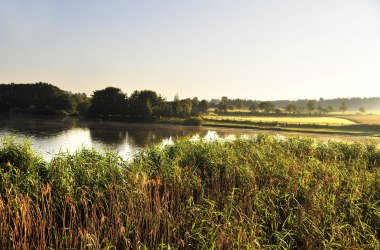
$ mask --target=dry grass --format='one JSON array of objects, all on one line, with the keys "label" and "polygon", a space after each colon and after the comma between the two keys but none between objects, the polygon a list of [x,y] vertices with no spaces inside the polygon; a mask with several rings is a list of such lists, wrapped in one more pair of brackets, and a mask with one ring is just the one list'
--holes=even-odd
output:
[{"label": "dry grass", "polygon": [[341,118],[349,119],[350,120],[357,123],[367,124],[376,125],[380,125],[380,115],[351,115],[347,116],[342,116]]}]

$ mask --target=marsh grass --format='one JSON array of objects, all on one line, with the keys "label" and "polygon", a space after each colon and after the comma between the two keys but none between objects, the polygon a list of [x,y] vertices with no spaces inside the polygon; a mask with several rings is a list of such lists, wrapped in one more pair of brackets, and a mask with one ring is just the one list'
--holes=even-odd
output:
[{"label": "marsh grass", "polygon": [[49,162],[45,162],[31,150],[30,144],[9,139],[3,140],[0,149],[0,249],[122,249],[151,248],[206,249],[286,249],[290,248],[313,249],[337,248],[342,249],[380,249],[380,152],[374,144],[323,142],[292,137],[284,139],[262,135],[249,139],[238,139],[231,141],[193,141],[189,139],[178,140],[172,145],[163,146],[158,145],[144,149],[131,161],[125,162],[114,152],[99,153],[94,150],[82,149],[74,154],[58,154]]}]

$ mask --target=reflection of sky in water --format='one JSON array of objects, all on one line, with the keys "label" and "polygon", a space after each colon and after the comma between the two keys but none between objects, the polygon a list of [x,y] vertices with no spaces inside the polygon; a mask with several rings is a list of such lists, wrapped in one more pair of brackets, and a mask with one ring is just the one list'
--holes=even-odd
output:
[{"label": "reflection of sky in water", "polygon": [[30,135],[26,135],[21,133],[15,133],[15,131],[0,131],[0,137],[11,136],[16,136],[20,140],[28,139],[31,143],[33,148],[39,152],[45,159],[50,159],[56,154],[60,152],[66,152],[73,153],[79,149],[84,147],[89,149],[94,148],[98,150],[116,150],[125,160],[131,157],[132,153],[137,147],[132,145],[128,140],[128,136],[122,144],[109,145],[97,140],[92,140],[89,129],[74,128],[69,130],[65,131],[53,136],[43,137],[39,137]]},{"label": "reflection of sky in water", "polygon": [[291,135],[298,135],[325,140],[335,140],[358,141],[370,141],[379,142],[379,138],[340,136],[336,136],[316,134],[303,134],[269,131],[261,131],[245,129],[214,128],[202,127],[181,126],[148,124],[141,124],[106,122],[65,121],[57,120],[22,118],[15,119],[7,117],[7,119],[0,119],[0,138],[9,135],[14,136],[21,140],[28,139],[32,142],[32,147],[36,150],[46,159],[50,159],[56,154],[60,152],[66,152],[73,153],[77,150],[83,147],[88,148],[94,148],[97,150],[116,150],[122,158],[129,159],[141,147],[155,143],[162,143],[162,145],[172,144],[175,139],[186,136],[190,137],[190,140],[195,141],[202,139],[206,141],[212,141],[221,138],[225,140],[232,140],[238,137],[248,137],[262,133],[275,135],[279,138]]}]

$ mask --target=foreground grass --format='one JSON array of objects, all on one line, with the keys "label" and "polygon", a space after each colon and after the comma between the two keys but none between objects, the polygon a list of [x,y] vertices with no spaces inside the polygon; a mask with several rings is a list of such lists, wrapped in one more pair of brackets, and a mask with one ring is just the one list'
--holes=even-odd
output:
[{"label": "foreground grass", "polygon": [[380,249],[380,152],[375,145],[356,143],[316,142],[309,139],[292,138],[284,139],[261,135],[251,139],[240,139],[233,141],[194,142],[186,139],[178,141],[173,145],[146,148],[130,162],[125,162],[113,152],[102,154],[93,150],[83,149],[74,154],[58,154],[49,162],[45,162],[33,152],[27,142],[18,143],[11,139],[3,140],[0,148],[0,249],[81,249],[85,248],[98,249],[158,248],[249,249],[271,248],[276,249],[294,248],[317,249],[331,248],[352,249]]}]

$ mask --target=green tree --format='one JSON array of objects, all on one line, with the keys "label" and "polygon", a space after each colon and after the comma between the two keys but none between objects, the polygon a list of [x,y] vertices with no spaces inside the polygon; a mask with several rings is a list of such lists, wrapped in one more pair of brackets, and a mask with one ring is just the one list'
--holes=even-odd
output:
[{"label": "green tree", "polygon": [[366,112],[366,108],[362,106],[359,108],[359,110],[361,113],[365,113]]},{"label": "green tree", "polygon": [[236,108],[238,109],[242,109],[243,107],[243,100],[239,99],[237,99],[236,104]]},{"label": "green tree", "polygon": [[144,121],[156,119],[162,114],[164,103],[164,99],[154,91],[148,90],[144,90],[142,91],[134,91],[128,99],[128,111],[127,113],[130,118],[134,120],[140,120]]},{"label": "green tree", "polygon": [[258,107],[257,102],[254,102],[249,106],[249,110],[253,113],[257,112],[258,111]]},{"label": "green tree", "polygon": [[208,101],[203,99],[199,104],[200,111],[201,113],[205,113],[208,109],[209,108],[209,104]]},{"label": "green tree", "polygon": [[275,107],[273,103],[269,101],[263,101],[265,102],[261,102],[259,105],[259,109],[265,112],[265,113],[269,113],[274,111]]},{"label": "green tree", "polygon": [[314,111],[317,107],[317,101],[315,100],[309,100],[307,104],[307,108],[310,112]]},{"label": "green tree", "polygon": [[319,113],[319,114],[323,114],[327,113],[327,109],[319,105],[317,109]]},{"label": "green tree", "polygon": [[221,112],[228,112],[228,109],[226,105],[223,101],[220,101],[217,106],[217,107],[220,113]]},{"label": "green tree", "polygon": [[327,108],[327,112],[330,114],[335,111],[335,107],[334,107],[331,105],[330,104]]},{"label": "green tree", "polygon": [[346,110],[347,112],[348,107],[347,109],[347,105],[346,102],[342,102],[339,108],[340,111],[344,113]]},{"label": "green tree", "polygon": [[285,110],[289,113],[296,113],[298,111],[298,107],[294,104],[288,104],[285,108]]},{"label": "green tree", "polygon": [[183,117],[190,117],[191,115],[192,107],[193,103],[192,105],[192,100],[190,98],[186,98],[188,99],[181,100],[182,110],[183,113],[180,115]]},{"label": "green tree", "polygon": [[114,117],[119,116],[125,112],[126,104],[126,95],[118,88],[112,87],[108,87],[101,90],[94,91],[92,98],[91,105],[89,109],[90,115],[94,117],[103,117],[105,118],[110,117]]}]

